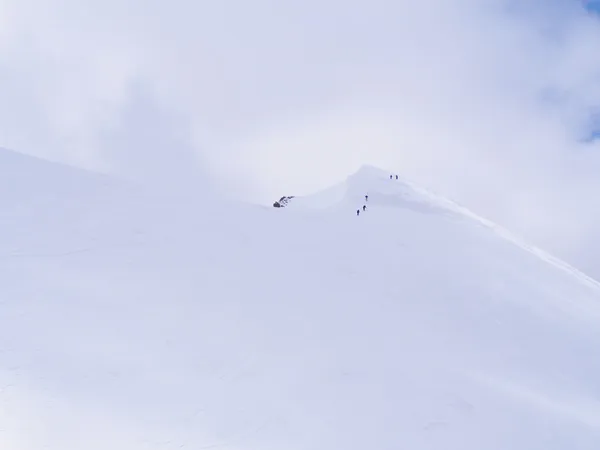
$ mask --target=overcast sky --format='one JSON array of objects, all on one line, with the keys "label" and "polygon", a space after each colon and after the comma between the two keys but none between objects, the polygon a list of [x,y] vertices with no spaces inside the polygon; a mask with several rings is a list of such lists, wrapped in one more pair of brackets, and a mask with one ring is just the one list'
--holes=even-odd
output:
[{"label": "overcast sky", "polygon": [[450,197],[600,274],[600,171],[600,144],[589,137],[600,117],[600,21],[577,0],[222,0],[210,2],[191,0],[0,0],[0,146],[78,165],[176,185],[183,173],[210,181],[228,194],[268,204],[283,194],[305,194],[342,179],[365,162],[382,166]]}]

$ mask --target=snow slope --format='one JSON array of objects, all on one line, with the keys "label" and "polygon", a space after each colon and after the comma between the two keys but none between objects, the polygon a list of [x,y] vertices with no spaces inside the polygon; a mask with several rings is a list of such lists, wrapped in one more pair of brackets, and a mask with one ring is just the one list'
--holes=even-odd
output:
[{"label": "snow slope", "polygon": [[[154,449],[327,450],[342,449],[547,450],[600,449],[600,290],[594,281],[515,239],[455,205],[368,167],[323,193],[296,200],[283,210],[200,199],[196,202],[140,190],[119,181],[5,152],[0,152],[1,208],[0,218],[0,448],[13,450],[54,449]],[[368,211],[355,216],[369,194]]]}]

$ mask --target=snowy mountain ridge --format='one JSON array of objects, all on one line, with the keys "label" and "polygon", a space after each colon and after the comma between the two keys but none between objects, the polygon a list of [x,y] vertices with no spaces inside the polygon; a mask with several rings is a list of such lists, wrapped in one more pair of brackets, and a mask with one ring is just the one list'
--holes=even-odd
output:
[{"label": "snowy mountain ridge", "polygon": [[[524,239],[495,223],[477,214],[456,202],[432,192],[414,183],[402,178],[398,180],[387,172],[374,166],[364,165],[355,173],[351,175],[343,182],[332,186],[315,194],[288,200],[287,205],[293,204],[296,209],[321,209],[326,208],[343,209],[351,211],[350,206],[356,206],[359,210],[362,205],[370,204],[363,198],[374,186],[376,191],[375,197],[371,197],[371,204],[389,207],[409,207],[436,210],[470,219],[493,231],[499,236],[511,242],[520,248],[559,268],[592,287],[600,290],[600,282],[571,265],[536,246],[530,244]],[[365,185],[364,180],[369,180]]]},{"label": "snowy mountain ridge", "polygon": [[312,208],[347,208],[351,205],[357,205],[359,210],[361,205],[370,204],[363,197],[371,190],[375,189],[376,195],[371,197],[370,203],[378,206],[412,208],[416,210],[430,208],[439,212],[445,210],[447,214],[455,214],[472,220],[491,230],[499,236],[552,265],[566,272],[592,287],[600,291],[600,282],[559,258],[538,247],[534,246],[498,224],[479,215],[456,202],[433,192],[403,178],[398,179],[388,172],[370,165],[364,165],[355,173],[351,175],[343,182],[312,195],[296,198],[292,204]]},{"label": "snowy mountain ridge", "polygon": [[[4,183],[0,229],[3,252],[0,265],[0,448],[14,450],[229,448],[243,450],[361,450],[365,448],[428,450],[597,450],[600,446],[600,296],[596,282],[533,248],[517,246],[503,231],[454,204],[367,166],[341,183],[312,196],[294,197],[284,209],[229,203],[219,199],[194,201],[128,185],[117,180],[0,153],[0,178]],[[19,175],[13,175],[15,157],[19,162]]]}]

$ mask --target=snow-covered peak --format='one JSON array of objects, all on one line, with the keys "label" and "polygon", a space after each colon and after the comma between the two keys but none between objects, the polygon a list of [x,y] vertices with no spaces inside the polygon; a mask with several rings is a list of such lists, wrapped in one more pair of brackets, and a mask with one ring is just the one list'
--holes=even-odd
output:
[{"label": "snow-covered peak", "polygon": [[[29,193],[43,191],[65,175],[54,165],[41,165],[29,184],[13,185],[10,202],[0,218],[0,400],[0,448],[14,450],[230,448],[240,450],[286,449],[291,450],[433,449],[488,450],[594,450],[600,447],[600,364],[596,354],[600,344],[600,293],[594,281],[506,235],[502,230],[454,204],[377,169],[365,167],[332,188],[311,196],[293,198],[285,210],[219,203],[199,205],[185,200],[132,192],[127,186],[109,181],[111,195],[96,196],[103,184],[86,171],[72,174],[85,189],[62,189],[41,201]],[[12,166],[0,158],[0,176]],[[35,170],[22,159],[22,170]]]},{"label": "snow-covered peak", "polygon": [[412,213],[431,214],[455,221],[461,221],[468,227],[484,227],[501,239],[553,266],[595,289],[600,289],[600,283],[565,262],[530,244],[499,225],[450,200],[432,192],[391,172],[369,165],[365,165],[341,182],[316,193],[302,197],[296,197],[288,203],[290,210],[325,210],[346,215],[353,215],[357,210],[366,217],[385,215],[401,221],[403,217]]},{"label": "snow-covered peak", "polygon": [[[361,206],[365,201],[372,205],[395,207],[424,208],[422,209],[440,208],[433,196],[417,186],[404,180],[396,174],[368,165],[364,165],[354,173],[350,175],[344,180],[313,194],[295,197],[288,205],[288,209],[322,209],[343,210],[356,205]],[[448,207],[442,207],[443,210],[448,210]]]}]

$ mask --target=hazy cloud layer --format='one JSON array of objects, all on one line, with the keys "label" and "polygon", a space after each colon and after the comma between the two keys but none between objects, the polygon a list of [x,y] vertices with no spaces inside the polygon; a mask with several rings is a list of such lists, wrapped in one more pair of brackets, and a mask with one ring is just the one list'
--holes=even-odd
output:
[{"label": "hazy cloud layer", "polygon": [[596,199],[600,190],[600,145],[589,138],[600,109],[600,21],[575,0],[370,0],[306,0],[298,2],[225,0],[217,2],[134,0],[0,0],[0,146],[100,169],[174,183],[183,168],[189,176],[195,160],[200,177],[219,179],[218,186],[234,195],[267,202],[280,195],[306,193],[338,180],[365,162],[385,166],[451,197],[592,269],[600,246],[600,218]]}]

